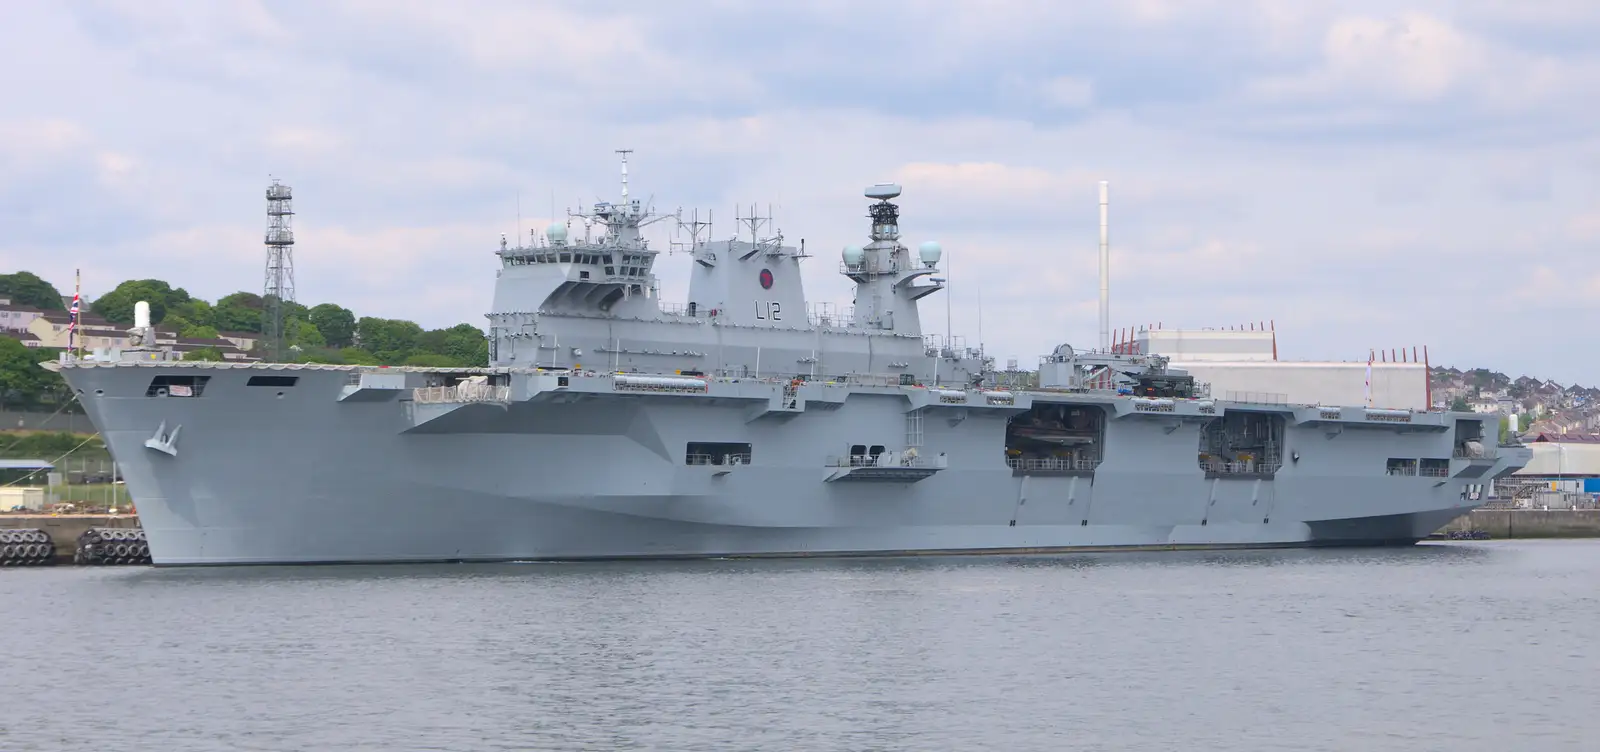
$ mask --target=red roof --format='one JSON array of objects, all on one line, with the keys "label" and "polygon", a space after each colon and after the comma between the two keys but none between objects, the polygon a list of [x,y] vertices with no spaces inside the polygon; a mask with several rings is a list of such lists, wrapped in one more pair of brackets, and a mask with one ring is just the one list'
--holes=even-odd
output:
[{"label": "red roof", "polygon": [[1600,443],[1600,434],[1594,433],[1563,433],[1541,432],[1532,440],[1537,443]]}]

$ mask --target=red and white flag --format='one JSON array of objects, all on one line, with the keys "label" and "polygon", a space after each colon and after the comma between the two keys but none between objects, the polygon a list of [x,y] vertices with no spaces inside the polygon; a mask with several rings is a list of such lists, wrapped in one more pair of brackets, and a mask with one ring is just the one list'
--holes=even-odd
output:
[{"label": "red and white flag", "polygon": [[1365,390],[1365,394],[1367,406],[1371,408],[1372,402],[1371,390],[1372,380],[1372,368],[1375,356],[1373,351],[1369,349],[1369,358],[1366,369]]},{"label": "red and white flag", "polygon": [[68,327],[69,341],[68,351],[75,351],[75,331],[78,323],[81,303],[81,271],[77,273],[76,288],[69,311],[69,323]]}]

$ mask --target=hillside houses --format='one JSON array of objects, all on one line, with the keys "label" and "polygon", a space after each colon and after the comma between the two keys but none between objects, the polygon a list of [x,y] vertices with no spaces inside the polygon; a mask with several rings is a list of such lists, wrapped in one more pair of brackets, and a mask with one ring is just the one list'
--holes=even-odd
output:
[{"label": "hillside houses", "polygon": [[1464,401],[1468,409],[1479,413],[1521,416],[1520,433],[1574,433],[1600,430],[1600,388],[1561,384],[1557,381],[1524,376],[1513,379],[1504,374],[1484,369],[1461,370],[1439,367],[1432,370],[1433,388],[1436,407],[1460,406]]},{"label": "hillside houses", "polygon": [[[0,314],[8,313],[19,314],[9,319],[0,315],[0,335],[20,340],[25,346],[63,350],[68,348],[70,315],[67,311],[40,311],[18,306],[0,306]],[[156,344],[163,349],[180,355],[202,349],[215,349],[228,361],[256,361],[242,345],[253,346],[257,335],[233,333],[233,337],[203,338],[183,338],[176,332],[158,328]],[[123,348],[129,345],[127,328],[86,312],[80,315],[74,344],[83,350]],[[26,324],[20,328],[5,327],[4,322],[26,320]]]}]

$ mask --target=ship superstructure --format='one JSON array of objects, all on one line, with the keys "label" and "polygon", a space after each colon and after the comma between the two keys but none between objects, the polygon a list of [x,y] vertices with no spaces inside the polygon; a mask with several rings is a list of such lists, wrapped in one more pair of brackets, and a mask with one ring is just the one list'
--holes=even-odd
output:
[{"label": "ship superstructure", "polygon": [[902,244],[897,185],[868,187],[869,242],[842,250],[839,271],[855,285],[854,308],[838,314],[809,310],[798,270],[807,253],[752,219],[748,236],[712,241],[692,232],[689,298],[681,307],[662,303],[654,272],[658,256],[640,229],[664,218],[627,193],[625,160],[622,197],[572,217],[586,227],[581,241],[565,222],[514,246],[503,239],[489,328],[491,366],[480,369],[376,368],[316,365],[187,363],[140,350],[58,362],[123,467],[157,564],[301,563],[964,552],[1410,543],[1481,503],[1485,485],[1527,463],[1527,447],[1498,445],[1493,418],[1474,414],[1220,400],[1160,356],[1058,347],[1027,373],[996,372],[983,352],[924,336],[918,302],[941,289],[938,243]]}]

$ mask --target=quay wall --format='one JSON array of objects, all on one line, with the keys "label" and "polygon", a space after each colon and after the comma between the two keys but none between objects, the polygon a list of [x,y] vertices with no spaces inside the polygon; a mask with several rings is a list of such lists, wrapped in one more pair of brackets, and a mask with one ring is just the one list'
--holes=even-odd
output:
[{"label": "quay wall", "polygon": [[1493,539],[1564,538],[1600,538],[1600,510],[1585,509],[1547,510],[1483,510],[1479,509],[1453,520],[1438,532],[1445,533],[1460,531],[1483,531]]},{"label": "quay wall", "polygon": [[0,518],[0,529],[39,529],[45,531],[54,542],[56,560],[60,562],[71,562],[76,551],[78,537],[91,528],[139,528],[138,516],[124,515],[55,515],[3,514]]},{"label": "quay wall", "polygon": [[[1600,538],[1600,509],[1562,510],[1483,510],[1479,509],[1451,521],[1437,532],[1446,534],[1458,531],[1482,531],[1495,539],[1564,538]],[[78,537],[91,528],[138,528],[138,517],[127,515],[50,515],[0,514],[0,529],[42,529],[50,535],[54,543],[58,560],[70,562],[76,550]]]}]

